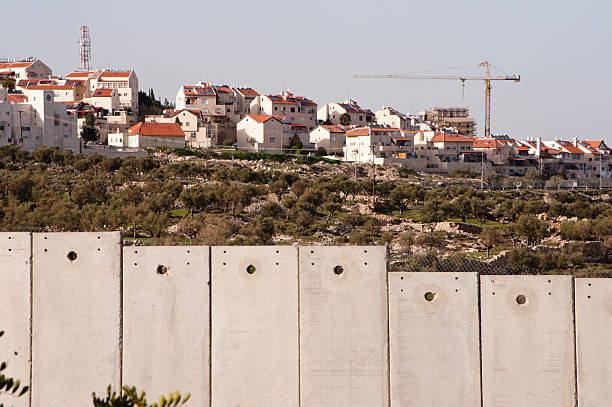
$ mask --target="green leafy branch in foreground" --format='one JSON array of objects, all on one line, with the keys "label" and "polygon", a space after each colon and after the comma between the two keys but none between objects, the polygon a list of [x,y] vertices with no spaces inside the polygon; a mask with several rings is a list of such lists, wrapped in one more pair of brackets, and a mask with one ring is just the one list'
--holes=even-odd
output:
[{"label": "green leafy branch in foreground", "polygon": [[138,393],[135,387],[123,386],[123,395],[117,395],[117,392],[112,390],[110,385],[107,389],[107,394],[105,398],[98,398],[95,393],[92,394],[94,407],[174,407],[185,404],[190,399],[190,394],[188,393],[183,397],[180,392],[170,393],[167,397],[163,395],[160,397],[159,402],[150,405],[147,403],[146,396],[144,391]]},{"label": "green leafy branch in foreground", "polygon": [[[0,394],[11,394],[16,397],[20,397],[25,394],[28,390],[30,386],[21,386],[21,383],[19,379],[15,379],[11,377],[6,376],[3,372],[8,366],[8,362],[0,362]],[[4,331],[0,331],[0,337],[4,336]],[[4,404],[0,403],[0,407],[4,407]]]}]

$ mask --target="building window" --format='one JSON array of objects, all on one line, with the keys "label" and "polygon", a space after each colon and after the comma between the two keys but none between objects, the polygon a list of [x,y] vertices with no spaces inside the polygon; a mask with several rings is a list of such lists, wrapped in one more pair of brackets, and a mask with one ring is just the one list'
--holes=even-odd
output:
[{"label": "building window", "polygon": [[295,107],[291,107],[291,112],[295,112]]},{"label": "building window", "polygon": [[278,108],[276,105],[274,108],[275,111],[279,109]]},{"label": "building window", "polygon": [[269,140],[269,142],[273,143],[274,141],[275,143],[275,138],[274,137],[270,137]]},{"label": "building window", "polygon": [[22,126],[21,129],[23,131],[30,131],[30,126]]}]

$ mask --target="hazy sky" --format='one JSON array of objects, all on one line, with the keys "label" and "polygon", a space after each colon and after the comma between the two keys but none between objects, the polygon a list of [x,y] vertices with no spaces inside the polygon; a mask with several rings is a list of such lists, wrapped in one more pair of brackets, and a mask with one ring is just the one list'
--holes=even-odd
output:
[{"label": "hazy sky", "polygon": [[[156,94],[173,101],[180,86],[201,81],[250,86],[262,93],[278,92],[283,89],[311,98],[321,105],[350,98],[373,110],[388,104],[404,112],[415,113],[430,106],[468,106],[477,121],[479,135],[484,131],[484,92],[482,82],[467,82],[464,95],[458,81],[352,79],[354,73],[410,73],[474,65],[485,59],[509,73],[521,73],[521,83],[494,82],[492,104],[492,132],[508,134],[521,140],[527,137],[605,139],[612,145],[612,133],[607,126],[612,109],[612,22],[612,1],[521,0],[499,1],[470,0],[456,1],[318,1],[211,1],[107,0],[103,2],[55,0],[4,3],[0,57],[38,56],[57,73],[65,75],[79,65],[77,38],[80,25],[88,25],[91,31],[93,67],[136,68],[142,90],[154,87]],[[435,72],[441,74],[479,72],[457,68]]]}]

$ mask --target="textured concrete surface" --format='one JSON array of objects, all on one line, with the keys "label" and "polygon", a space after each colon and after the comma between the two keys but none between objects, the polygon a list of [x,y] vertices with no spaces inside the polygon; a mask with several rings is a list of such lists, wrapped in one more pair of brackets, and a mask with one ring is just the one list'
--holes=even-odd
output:
[{"label": "textured concrete surface", "polygon": [[571,407],[575,405],[575,373],[572,280],[570,276],[482,276],[481,277],[481,319],[483,406]]},{"label": "textured concrete surface", "polygon": [[[389,405],[388,378],[388,318],[386,270],[387,266],[386,247],[319,247],[300,247],[300,353],[301,407],[383,407]],[[335,266],[342,266],[342,273],[337,275],[334,271]]]},{"label": "textured concrete surface", "polygon": [[179,390],[183,393],[191,393],[190,406],[209,406],[209,364],[210,360],[209,343],[209,248],[205,246],[196,247],[180,246],[176,247],[124,247],[123,258],[123,383],[145,391],[150,400],[156,400],[161,395]]},{"label": "textured concrete surface", "polygon": [[[296,247],[279,246],[275,247],[212,247],[212,407],[287,407],[298,406],[299,399],[298,382],[298,278]],[[253,273],[249,274],[249,265],[254,267]]]},{"label": "textured concrete surface", "polygon": [[480,374],[478,282],[476,273],[439,273],[423,272],[417,273],[399,272],[389,274],[389,308],[391,401],[393,406],[438,407],[480,407]]},{"label": "textured concrete surface", "polygon": [[600,278],[575,279],[575,288],[576,338],[578,395],[580,407],[612,406],[612,393],[610,389],[612,374],[612,335],[610,329],[612,325],[612,279]]},{"label": "textured concrete surface", "polygon": [[[91,392],[104,393],[110,384],[116,388],[120,385],[120,301],[121,241],[119,232],[105,233],[37,233],[33,235],[33,375],[32,407],[60,406],[65,407],[80,407],[91,405]],[[67,258],[71,251],[77,256],[73,261]]]},{"label": "textured concrete surface", "polygon": [[[2,373],[20,380],[23,385],[30,385],[30,277],[31,237],[30,233],[14,233],[0,233],[0,331],[5,331],[5,335],[0,338],[0,362],[7,361],[9,366]],[[0,404],[20,407],[29,405],[29,395],[25,395],[20,398],[13,397],[0,392]]]}]

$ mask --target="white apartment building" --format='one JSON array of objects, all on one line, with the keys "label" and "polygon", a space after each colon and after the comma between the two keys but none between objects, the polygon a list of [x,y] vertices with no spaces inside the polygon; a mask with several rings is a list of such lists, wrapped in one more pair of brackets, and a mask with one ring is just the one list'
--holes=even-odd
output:
[{"label": "white apartment building", "polygon": [[250,114],[255,115],[274,115],[278,116],[283,120],[294,124],[306,126],[310,130],[316,126],[317,116],[317,103],[307,98],[294,96],[290,91],[284,91],[278,95],[262,95],[258,96],[251,102],[250,109]]},{"label": "white apartment building", "polygon": [[251,151],[260,152],[281,153],[284,145],[288,144],[295,133],[290,123],[275,115],[259,115],[249,114],[237,124],[237,149]]},{"label": "white apartment building", "polygon": [[400,164],[404,163],[411,157],[413,150],[413,146],[414,133],[410,132],[405,132],[397,128],[377,127],[370,126],[351,129],[346,131],[346,145],[344,148],[344,161],[350,162],[367,163],[373,163],[377,165],[390,164]]},{"label": "white apartment building", "polygon": [[43,146],[57,147],[63,150],[70,150],[80,153],[80,141],[77,134],[77,124],[76,117],[69,114],[64,103],[55,103],[53,92],[49,90],[31,90],[27,97],[27,101],[23,98],[17,99],[20,103],[10,102],[6,88],[0,88],[0,145],[12,144],[21,146],[25,149],[31,151]]},{"label": "white apartment building", "polygon": [[89,91],[86,86],[86,82],[82,80],[64,80],[52,77],[47,79],[23,79],[16,82],[16,89],[26,94],[30,90],[51,90],[54,94],[54,98],[56,102],[77,102],[82,100],[89,95]]},{"label": "white apartment building", "polygon": [[320,123],[330,124],[341,124],[340,118],[343,114],[348,113],[350,120],[350,125],[359,126],[367,126],[375,123],[376,115],[368,109],[364,109],[359,106],[355,100],[350,99],[345,101],[342,103],[329,103],[320,108],[317,113],[317,118]]},{"label": "white apartment building", "polygon": [[131,110],[134,114],[138,114],[138,78],[134,70],[121,70],[99,69],[97,71],[87,72],[74,72],[67,75],[67,80],[80,80],[88,82],[88,89],[89,93],[87,96],[91,95],[95,90],[107,88],[116,89],[118,94],[120,107],[126,110]]},{"label": "white apartment building", "polygon": [[325,148],[328,153],[342,153],[346,140],[346,133],[347,129],[341,125],[319,125],[310,132],[310,143],[313,144],[316,149],[321,148]]},{"label": "white apartment building", "polygon": [[191,110],[199,110],[204,116],[226,116],[226,107],[223,105],[217,105],[217,93],[210,83],[200,82],[199,84],[191,86],[182,86],[177,93],[175,106],[177,110],[182,110],[186,109]]},{"label": "white apartment building", "polygon": [[117,110],[121,107],[119,92],[116,88],[100,88],[95,90],[91,93],[91,97],[83,99],[83,102],[91,105],[95,107],[104,109],[111,115]]},{"label": "white apartment building", "polygon": [[376,121],[377,124],[393,128],[398,128],[402,130],[411,131],[417,131],[421,129],[416,123],[416,117],[412,117],[408,115],[404,114],[393,108],[386,106],[388,107],[383,107],[375,113]]},{"label": "white apartment building", "polygon": [[28,60],[0,61],[0,74],[11,77],[17,80],[26,79],[38,79],[49,78],[52,74],[52,70],[40,60],[33,58],[28,58]]}]

